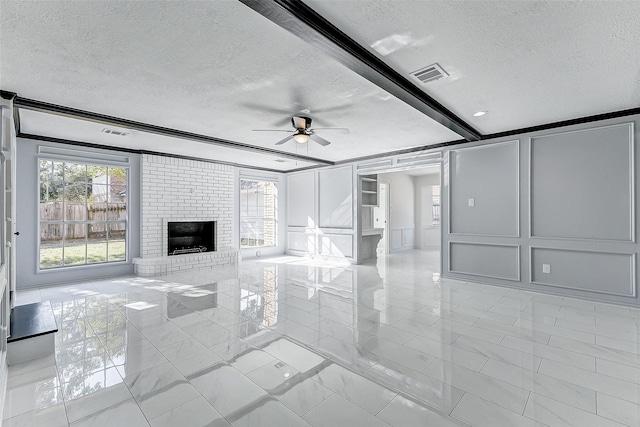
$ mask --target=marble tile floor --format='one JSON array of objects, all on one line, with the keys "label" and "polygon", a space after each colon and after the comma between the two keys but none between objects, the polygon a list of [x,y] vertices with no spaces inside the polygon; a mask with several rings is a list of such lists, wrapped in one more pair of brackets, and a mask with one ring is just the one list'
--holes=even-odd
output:
[{"label": "marble tile floor", "polygon": [[437,272],[437,252],[415,251],[383,257],[374,265],[354,265],[291,257],[267,258],[245,263],[239,268],[204,270],[155,278],[127,277],[18,292],[17,304],[51,300],[58,324],[55,356],[10,367],[2,426],[94,426],[181,426],[369,426],[640,426],[640,310],[636,309],[440,278]]}]

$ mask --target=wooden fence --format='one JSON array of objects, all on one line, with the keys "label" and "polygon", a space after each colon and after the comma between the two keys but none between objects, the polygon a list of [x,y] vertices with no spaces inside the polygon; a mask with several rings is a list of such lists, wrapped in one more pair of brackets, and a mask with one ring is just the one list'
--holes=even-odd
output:
[{"label": "wooden fence", "polygon": [[[67,234],[66,239],[83,239],[88,236],[90,239],[95,238],[97,239],[106,237],[107,224],[103,222],[107,220],[112,221],[125,221],[127,218],[126,206],[123,204],[115,204],[111,205],[101,204],[97,205],[89,204],[88,207],[83,204],[66,204],[63,210],[63,204],[58,202],[44,202],[40,204],[40,217],[41,221],[62,221],[64,217],[68,220],[93,221],[98,222],[94,224],[64,224]],[[41,224],[41,231],[40,235],[41,241],[53,241],[62,239],[63,230],[61,225],[57,224]],[[119,237],[124,237],[125,229],[125,223],[109,223],[112,238],[115,235]]]}]

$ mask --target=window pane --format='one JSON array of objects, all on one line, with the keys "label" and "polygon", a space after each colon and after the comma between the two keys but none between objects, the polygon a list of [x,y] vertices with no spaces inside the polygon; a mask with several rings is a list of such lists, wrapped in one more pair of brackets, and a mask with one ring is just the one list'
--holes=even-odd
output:
[{"label": "window pane", "polygon": [[86,183],[87,179],[86,172],[86,165],[77,164],[73,163],[64,163],[64,180],[66,184],[82,184]]},{"label": "window pane", "polygon": [[51,189],[50,186],[50,182],[46,181],[41,181],[40,184],[40,200],[41,202],[48,201],[50,196]]},{"label": "window pane", "polygon": [[88,223],[88,230],[87,257],[87,263],[98,263],[107,261],[107,246],[106,231],[107,225],[104,223]]},{"label": "window pane", "polygon": [[63,203],[59,202],[51,202],[41,202],[39,207],[40,211],[40,219],[44,221],[61,221],[63,218]]},{"label": "window pane", "polygon": [[107,221],[107,204],[102,202],[95,202],[95,201],[89,204],[89,220],[94,221]]},{"label": "window pane", "polygon": [[40,181],[48,181],[53,180],[52,176],[53,172],[53,161],[41,160],[40,159],[39,164]]},{"label": "window pane", "polygon": [[240,239],[241,247],[272,246],[276,244],[276,226],[277,204],[277,187],[275,183],[269,182],[262,182],[241,180],[240,187]]},{"label": "window pane", "polygon": [[441,186],[437,185],[432,187],[432,225],[439,226],[441,222],[440,196],[440,187]]},{"label": "window pane", "polygon": [[65,219],[68,221],[83,221],[87,219],[87,205],[84,203],[65,203]]},{"label": "window pane", "polygon": [[44,269],[63,265],[62,264],[63,255],[62,242],[62,228],[60,224],[42,224],[40,234],[40,268]]},{"label": "window pane", "polygon": [[112,221],[114,220],[118,221],[126,220],[127,216],[126,209],[126,203],[109,203],[108,208],[108,220]]},{"label": "window pane", "polygon": [[107,167],[94,165],[89,165],[87,169],[88,181],[93,183],[100,184],[108,184],[107,171]]},{"label": "window pane", "polygon": [[85,203],[87,196],[87,187],[85,183],[80,184],[65,184],[64,189],[64,200],[66,201],[78,203]]},{"label": "window pane", "polygon": [[87,219],[86,192],[86,183],[81,184],[65,185],[64,190],[64,197],[65,201],[64,206],[65,216],[65,220],[70,221],[78,221]]},{"label": "window pane", "polygon": [[63,197],[63,190],[64,184],[60,181],[44,181],[40,183],[40,201],[61,201]]},{"label": "window pane", "polygon": [[126,169],[122,168],[109,168],[108,172],[109,174],[109,183],[111,187],[109,193],[109,202],[126,202],[127,186],[126,188],[127,180],[127,173]]},{"label": "window pane", "polygon": [[107,242],[105,241],[93,242],[95,241],[90,241],[87,246],[87,264],[98,263],[102,263],[107,261]]},{"label": "window pane", "polygon": [[241,247],[251,247],[259,245],[256,238],[258,234],[258,227],[259,229],[258,221],[244,218],[241,221],[240,227],[241,229],[240,233],[241,237]]},{"label": "window pane", "polygon": [[64,181],[64,163],[62,162],[57,162],[55,161],[51,163],[53,168],[52,172],[51,181],[57,181],[61,182]]},{"label": "window pane", "polygon": [[65,232],[64,241],[64,265],[71,265],[86,264],[86,246],[87,224],[66,224],[64,227]]},{"label": "window pane", "polygon": [[93,183],[91,186],[90,195],[89,199],[94,202],[100,202],[102,203],[107,201],[108,197],[108,188],[106,185],[98,184]]},{"label": "window pane", "polygon": [[95,240],[98,241],[106,240],[107,236],[107,223],[88,223],[88,239],[91,241]]},{"label": "window pane", "polygon": [[113,223],[109,223],[108,228],[108,257],[109,261],[126,261],[126,222],[115,222]]},{"label": "window pane", "polygon": [[276,244],[275,239],[276,234],[275,225],[275,221],[271,220],[264,220],[263,231],[263,235],[264,241],[263,245],[268,246],[273,246]]}]

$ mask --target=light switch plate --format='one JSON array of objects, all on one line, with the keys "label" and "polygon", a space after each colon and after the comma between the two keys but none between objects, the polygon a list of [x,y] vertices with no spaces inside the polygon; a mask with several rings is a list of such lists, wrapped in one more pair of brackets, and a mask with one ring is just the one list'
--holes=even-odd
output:
[{"label": "light switch plate", "polygon": [[548,274],[550,274],[550,264],[542,264],[542,272]]},{"label": "light switch plate", "polygon": [[468,206],[471,207],[475,206],[475,200],[473,198],[469,198],[468,201]]}]

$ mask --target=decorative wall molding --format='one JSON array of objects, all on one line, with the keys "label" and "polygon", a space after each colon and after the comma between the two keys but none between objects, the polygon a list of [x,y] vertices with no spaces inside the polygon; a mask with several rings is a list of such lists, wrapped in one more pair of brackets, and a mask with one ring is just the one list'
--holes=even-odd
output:
[{"label": "decorative wall molding", "polygon": [[451,169],[451,157],[452,153],[463,151],[467,151],[492,148],[499,145],[503,145],[516,143],[517,156],[516,173],[517,177],[516,204],[516,233],[512,234],[494,234],[468,233],[452,232],[451,225],[452,221],[451,196],[452,186],[451,171],[446,175],[447,183],[447,202],[448,206],[447,213],[447,233],[452,236],[502,237],[506,237],[519,238],[521,234],[520,231],[521,226],[520,219],[521,213],[520,209],[521,201],[521,194],[520,189],[521,185],[520,162],[520,139],[505,141],[490,144],[486,144],[449,150],[447,153],[447,163]]},{"label": "decorative wall molding", "polygon": [[[636,213],[635,174],[636,176],[635,163],[635,131],[633,122],[617,124],[591,127],[591,128],[552,133],[530,136],[529,139],[528,149],[529,153],[528,164],[528,232],[530,239],[541,239],[566,241],[607,242],[636,242]],[[630,210],[629,237],[625,240],[572,237],[548,236],[534,235],[533,216],[533,182],[534,178],[533,173],[533,147],[535,140],[541,140],[545,138],[571,134],[591,132],[608,128],[627,127],[629,137],[628,141],[629,151],[629,202]]]},{"label": "decorative wall molding", "polygon": [[[498,244],[490,243],[464,242],[457,241],[459,242],[448,241],[448,264],[447,268],[449,272],[459,274],[468,275],[487,278],[508,280],[509,281],[521,281],[521,265],[520,261],[521,255],[521,245]],[[452,246],[457,244],[458,245],[487,246],[490,247],[500,247],[516,249],[516,265],[517,277],[505,277],[490,275],[486,275],[472,272],[468,272],[456,270],[453,270],[451,266],[452,262],[451,251]]]},{"label": "decorative wall molding", "polygon": [[[636,263],[637,258],[635,253],[631,254],[625,253],[602,251],[567,249],[543,247],[539,246],[529,246],[529,281],[531,284],[554,287],[575,290],[583,292],[626,297],[636,297],[637,293],[637,287],[636,283],[637,271]],[[547,251],[582,253],[608,255],[612,255],[624,257],[628,257],[630,261],[629,281],[630,287],[628,293],[609,292],[602,290],[597,290],[564,284],[551,282],[534,281],[534,267],[533,263],[534,259],[533,254],[536,249]]]}]

